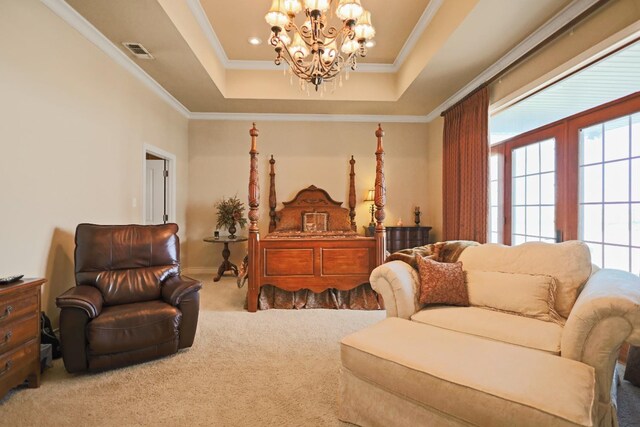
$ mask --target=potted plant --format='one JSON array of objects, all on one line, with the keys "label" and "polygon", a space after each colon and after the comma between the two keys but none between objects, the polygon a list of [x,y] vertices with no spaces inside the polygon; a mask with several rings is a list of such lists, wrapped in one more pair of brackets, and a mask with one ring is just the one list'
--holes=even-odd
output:
[{"label": "potted plant", "polygon": [[229,232],[229,238],[235,239],[236,225],[237,223],[243,230],[247,224],[247,220],[244,216],[245,206],[236,196],[226,199],[224,198],[216,204],[217,214],[217,221],[216,228],[227,228]]}]

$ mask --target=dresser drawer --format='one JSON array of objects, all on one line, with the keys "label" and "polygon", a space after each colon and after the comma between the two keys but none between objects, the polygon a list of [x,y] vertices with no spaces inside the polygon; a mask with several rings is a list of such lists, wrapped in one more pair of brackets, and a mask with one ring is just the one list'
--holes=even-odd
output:
[{"label": "dresser drawer", "polygon": [[9,381],[17,375],[21,376],[35,363],[37,366],[39,358],[39,346],[37,340],[33,340],[11,351],[0,355],[0,384],[6,381]]},{"label": "dresser drawer", "polygon": [[34,291],[30,292],[25,292],[9,296],[0,300],[0,327],[21,317],[32,314],[39,315],[38,308],[38,294]]},{"label": "dresser drawer", "polygon": [[23,317],[16,320],[0,324],[0,354],[5,353],[30,340],[37,338],[38,331],[38,317],[34,315],[27,317]]}]

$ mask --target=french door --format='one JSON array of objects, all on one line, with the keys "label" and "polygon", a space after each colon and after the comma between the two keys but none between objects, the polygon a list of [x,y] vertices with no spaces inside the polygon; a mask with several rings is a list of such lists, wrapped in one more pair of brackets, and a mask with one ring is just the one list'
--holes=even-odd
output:
[{"label": "french door", "polygon": [[[492,148],[491,152],[492,158],[491,166],[502,173],[492,172],[491,183],[491,240],[514,245],[530,241],[553,242],[561,238],[562,232],[558,219],[563,217],[561,200],[558,200],[559,177],[557,165],[563,160],[557,147],[563,142],[561,129],[557,126],[551,126],[534,131],[508,141]],[[504,200],[503,206],[493,200]]]},{"label": "french door", "polygon": [[640,272],[640,92],[507,140],[491,149],[491,184],[490,240],[514,245],[529,241],[544,241],[549,242],[576,239],[584,240],[590,246],[593,262],[601,267],[616,268],[636,273]]}]

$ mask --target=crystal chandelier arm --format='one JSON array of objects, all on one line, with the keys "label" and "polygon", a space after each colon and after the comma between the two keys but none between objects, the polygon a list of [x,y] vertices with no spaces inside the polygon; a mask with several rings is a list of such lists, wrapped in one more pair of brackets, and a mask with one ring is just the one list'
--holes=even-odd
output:
[{"label": "crystal chandelier arm", "polygon": [[323,29],[321,29],[320,33],[322,37],[331,41],[335,40],[342,32],[342,30],[339,30],[332,26],[332,27],[327,28],[326,31]]},{"label": "crystal chandelier arm", "polygon": [[311,78],[312,74],[305,69],[294,62],[292,62],[286,57],[285,56],[285,61],[292,67],[294,74],[298,77],[303,79],[307,79]]},{"label": "crystal chandelier arm", "polygon": [[306,43],[306,39],[311,37],[312,33],[311,34],[311,29],[304,25],[298,27],[293,20],[290,20],[288,24],[287,23],[284,29],[288,32],[296,32],[301,35],[301,37]]},{"label": "crystal chandelier arm", "polygon": [[[296,54],[292,55],[288,48],[284,45],[283,49],[286,54],[281,56],[289,65],[293,69],[296,75],[300,74],[304,74],[306,76],[310,75],[308,70],[311,66],[308,64],[304,64],[303,57],[299,58],[295,58]],[[298,51],[297,56],[302,56]]]}]

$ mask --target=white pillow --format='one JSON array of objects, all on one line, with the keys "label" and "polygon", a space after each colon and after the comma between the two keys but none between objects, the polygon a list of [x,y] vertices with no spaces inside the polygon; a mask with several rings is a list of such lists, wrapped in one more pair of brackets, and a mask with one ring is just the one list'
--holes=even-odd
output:
[{"label": "white pillow", "polygon": [[496,244],[485,244],[477,246],[467,247],[461,254],[458,260],[462,262],[465,270],[495,271],[528,274],[540,274],[554,277],[557,285],[555,310],[564,318],[568,317],[582,288],[590,276],[592,271],[591,259],[589,247],[583,242],[577,241],[568,241],[560,243],[528,242],[513,247]]},{"label": "white pillow", "polygon": [[546,275],[466,270],[466,278],[470,305],[502,311],[546,321],[559,322],[559,317],[554,308],[556,287],[554,278]]}]

